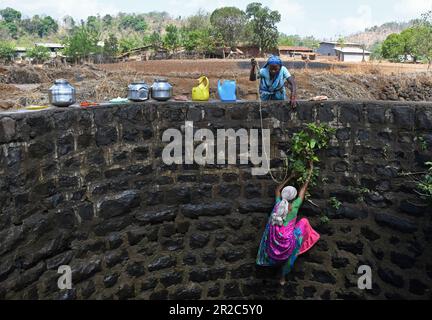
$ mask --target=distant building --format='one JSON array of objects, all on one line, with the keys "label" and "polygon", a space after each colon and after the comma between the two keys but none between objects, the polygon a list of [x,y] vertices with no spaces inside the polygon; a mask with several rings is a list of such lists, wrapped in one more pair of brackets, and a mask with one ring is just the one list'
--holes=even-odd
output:
[{"label": "distant building", "polygon": [[49,49],[51,53],[50,56],[53,58],[57,57],[59,51],[60,51],[65,48],[64,47],[62,44],[56,43],[35,43],[35,46],[38,47],[38,46],[45,47]]},{"label": "distant building", "polygon": [[15,57],[21,60],[24,60],[27,52],[27,49],[24,47],[16,47],[15,50]]},{"label": "distant building", "polygon": [[281,56],[286,55],[292,57],[293,57],[296,55],[302,55],[308,53],[313,53],[313,49],[312,48],[297,46],[279,46],[278,48],[280,57]]},{"label": "distant building", "polygon": [[366,50],[361,49],[363,48],[351,47],[337,48],[334,50],[336,51],[336,55],[339,61],[346,62],[356,62],[369,61],[371,52]]},{"label": "distant building", "polygon": [[[326,56],[336,56],[336,48],[338,48],[339,47],[338,42],[321,42],[319,47],[316,51],[319,55]],[[362,46],[363,45],[356,43],[344,43],[344,47],[361,48]]]}]

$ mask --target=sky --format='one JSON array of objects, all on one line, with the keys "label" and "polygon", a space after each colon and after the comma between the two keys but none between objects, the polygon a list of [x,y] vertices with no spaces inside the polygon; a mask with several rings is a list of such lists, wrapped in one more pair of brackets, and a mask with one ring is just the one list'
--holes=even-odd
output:
[{"label": "sky", "polygon": [[166,11],[174,17],[192,15],[200,9],[210,12],[216,8],[224,6],[235,6],[244,10],[249,2],[260,2],[274,10],[278,10],[282,16],[282,20],[278,26],[279,31],[289,34],[298,34],[303,36],[312,35],[323,40],[335,39],[341,36],[349,35],[369,27],[391,21],[407,21],[414,18],[418,18],[422,13],[432,9],[432,0],[311,0],[239,0],[235,1],[223,0],[163,0],[159,1],[151,0],[0,0],[0,8],[11,7],[21,11],[25,16],[31,16],[35,14],[46,14],[58,18],[69,15],[79,20],[90,15],[96,15],[115,14],[119,12],[134,13],[142,13],[152,11]]}]

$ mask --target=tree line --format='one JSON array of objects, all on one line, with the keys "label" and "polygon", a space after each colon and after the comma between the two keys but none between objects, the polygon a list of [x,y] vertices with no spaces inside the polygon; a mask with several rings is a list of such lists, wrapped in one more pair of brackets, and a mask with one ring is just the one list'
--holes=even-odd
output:
[{"label": "tree line", "polygon": [[413,26],[404,30],[400,33],[394,33],[390,35],[381,43],[376,44],[372,50],[375,59],[383,58],[394,62],[398,62],[412,60],[413,62],[426,61],[431,67],[432,61],[432,10],[422,15],[421,19],[415,20]]},{"label": "tree line", "polygon": [[[279,33],[277,25],[281,20],[281,15],[277,10],[273,10],[257,2],[248,4],[245,11],[235,7],[225,7],[219,8],[210,13],[200,10],[195,14],[185,18],[179,17],[172,19],[167,12],[152,12],[144,14],[130,14],[120,13],[116,15],[90,16],[85,20],[77,22],[70,16],[64,17],[59,25],[51,16],[40,16],[36,15],[31,18],[22,18],[22,13],[12,8],[0,9],[0,57],[9,58],[14,44],[23,39],[52,39],[63,44],[65,48],[63,54],[77,61],[86,59],[93,55],[99,54],[108,59],[137,48],[149,46],[156,50],[162,48],[174,53],[181,48],[189,52],[205,53],[214,51],[218,47],[229,47],[233,48],[241,44],[257,46],[261,52],[267,52],[275,50],[279,44],[286,45],[302,45],[316,47],[319,42],[312,37],[289,36]],[[37,47],[28,52],[29,57],[41,60],[49,56],[49,52],[44,47]]]}]

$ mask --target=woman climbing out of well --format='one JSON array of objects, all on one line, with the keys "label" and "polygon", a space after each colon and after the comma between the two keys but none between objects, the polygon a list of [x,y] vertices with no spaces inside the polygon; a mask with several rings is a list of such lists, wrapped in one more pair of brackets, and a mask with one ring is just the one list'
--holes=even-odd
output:
[{"label": "woman climbing out of well", "polygon": [[251,61],[252,66],[250,74],[250,81],[257,81],[257,76],[260,80],[259,91],[260,97],[262,101],[275,100],[286,100],[286,86],[291,86],[290,104],[294,109],[297,105],[296,94],[296,83],[295,79],[288,70],[282,63],[281,59],[277,56],[271,56],[268,60],[264,67],[259,70],[258,76],[256,70],[258,66],[257,62],[254,58]]},{"label": "woman climbing out of well", "polygon": [[298,255],[303,254],[312,248],[319,240],[320,236],[311,226],[309,222],[306,218],[297,221],[298,212],[304,200],[313,171],[313,163],[311,160],[308,176],[306,181],[298,194],[297,189],[291,186],[285,187],[294,176],[293,174],[276,189],[276,203],[266,226],[260,245],[256,261],[257,265],[265,267],[281,267],[282,272],[281,277],[280,284],[285,286],[286,276],[291,270]]}]

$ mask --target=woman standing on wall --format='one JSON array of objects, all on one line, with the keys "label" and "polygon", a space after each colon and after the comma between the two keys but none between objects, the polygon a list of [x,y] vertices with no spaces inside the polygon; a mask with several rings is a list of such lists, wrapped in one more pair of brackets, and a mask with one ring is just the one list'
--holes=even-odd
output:
[{"label": "woman standing on wall", "polygon": [[259,93],[261,101],[276,100],[286,100],[286,86],[290,86],[291,90],[290,103],[293,108],[297,107],[296,92],[296,82],[294,78],[283,64],[281,59],[277,56],[271,56],[267,61],[263,68],[259,69],[258,76],[257,74],[258,64],[256,60],[252,58],[251,63],[252,67],[250,73],[250,81],[256,81],[258,77],[260,81],[259,88]]},{"label": "woman standing on wall", "polygon": [[297,198],[297,190],[291,186],[285,187],[293,177],[288,178],[284,183],[276,188],[276,204],[271,214],[261,241],[256,262],[259,266],[269,267],[282,266],[281,285],[285,285],[286,276],[291,270],[298,255],[303,254],[312,248],[319,240],[320,236],[310,225],[309,221],[305,217],[297,222],[297,218],[298,212],[304,200],[313,170],[313,162],[310,162],[310,167],[308,177]]}]

